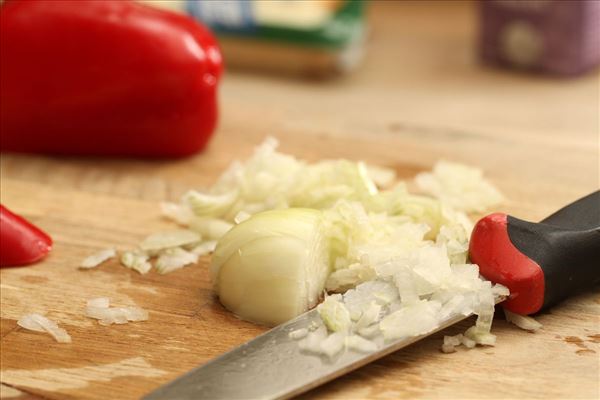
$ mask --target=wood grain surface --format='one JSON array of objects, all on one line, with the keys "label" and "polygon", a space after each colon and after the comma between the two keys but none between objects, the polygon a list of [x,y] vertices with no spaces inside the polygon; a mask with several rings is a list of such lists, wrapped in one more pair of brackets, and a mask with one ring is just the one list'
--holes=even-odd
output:
[{"label": "wood grain surface", "polygon": [[[112,160],[1,154],[1,202],[51,233],[56,244],[49,258],[34,266],[1,270],[1,398],[86,399],[134,399],[266,330],[237,319],[222,308],[210,290],[205,258],[197,265],[162,276],[152,272],[144,277],[111,261],[94,270],[81,271],[76,268],[84,257],[105,247],[130,248],[151,232],[173,226],[159,216],[158,200],[177,199],[187,189],[209,185],[231,160],[248,157],[253,147],[269,134],[280,138],[283,150],[308,160],[340,157],[370,161],[395,168],[401,178],[407,179],[442,158],[481,166],[509,199],[499,210],[534,221],[599,187],[599,73],[572,80],[562,80],[494,70],[479,65],[473,52],[476,28],[474,5],[469,3],[379,2],[370,5],[372,27],[365,64],[353,75],[331,81],[315,82],[231,72],[225,76],[220,96],[222,111],[220,126],[207,151],[194,157],[176,161]],[[311,399],[499,399],[530,398],[567,399],[600,397],[600,297],[598,288],[569,300],[538,317],[544,328],[535,335],[516,329],[500,319],[493,324],[498,346],[446,354],[440,353],[441,333],[302,396]],[[86,299],[107,295],[115,305],[138,305],[150,311],[148,322],[106,327],[83,316]],[[18,328],[16,319],[28,312],[44,312],[72,334],[72,344],[57,344],[50,336]],[[442,333],[455,334],[467,328],[471,319]]]}]

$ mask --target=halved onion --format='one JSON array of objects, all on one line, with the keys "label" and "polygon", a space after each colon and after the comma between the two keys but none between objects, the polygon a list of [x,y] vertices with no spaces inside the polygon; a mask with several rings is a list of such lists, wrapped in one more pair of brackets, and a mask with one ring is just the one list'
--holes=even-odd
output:
[{"label": "halved onion", "polygon": [[213,255],[210,270],[215,290],[222,304],[241,318],[268,325],[275,325],[291,319],[316,305],[323,291],[325,281],[329,273],[328,244],[320,229],[322,221],[320,211],[305,209],[284,209],[270,211],[258,214],[235,226],[221,239]]}]

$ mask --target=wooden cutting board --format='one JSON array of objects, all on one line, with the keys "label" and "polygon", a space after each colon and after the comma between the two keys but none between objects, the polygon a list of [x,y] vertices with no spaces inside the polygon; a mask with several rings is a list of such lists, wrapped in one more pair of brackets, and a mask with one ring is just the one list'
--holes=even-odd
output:
[{"label": "wooden cutting board", "polygon": [[[560,81],[484,69],[475,62],[472,50],[475,22],[471,4],[449,2],[435,5],[375,3],[371,9],[373,31],[365,65],[351,77],[325,82],[307,82],[231,72],[224,79],[221,95],[222,115],[220,128],[207,151],[190,159],[171,161],[110,160],[2,154],[1,165],[1,203],[35,222],[55,238],[55,247],[47,260],[30,267],[1,270],[1,397],[59,399],[134,399],[266,330],[239,320],[224,310],[213,296],[207,272],[207,257],[198,264],[163,276],[152,272],[143,276],[122,267],[113,260],[89,272],[76,269],[82,258],[104,247],[131,248],[149,233],[173,227],[160,217],[158,201],[178,198],[185,190],[209,185],[232,159],[245,159],[256,144],[269,134],[280,138],[282,150],[308,160],[340,157],[377,163],[395,168],[402,179],[409,179],[441,158],[477,165],[504,191],[508,201],[498,209],[522,218],[538,220],[565,204],[598,188],[599,149],[598,144],[598,73],[574,81]],[[340,399],[463,398],[589,398],[600,396],[600,296],[597,289],[573,298],[538,317],[544,328],[534,335],[514,328],[499,318],[494,324],[498,345],[445,355],[439,351],[443,334],[457,334],[474,322],[469,320],[311,392],[303,397]],[[114,305],[138,305],[151,312],[147,322],[105,327],[83,316],[85,301],[98,296],[110,297]],[[60,345],[47,335],[26,331],[16,325],[16,319],[28,312],[43,312],[69,331],[74,342]]]}]

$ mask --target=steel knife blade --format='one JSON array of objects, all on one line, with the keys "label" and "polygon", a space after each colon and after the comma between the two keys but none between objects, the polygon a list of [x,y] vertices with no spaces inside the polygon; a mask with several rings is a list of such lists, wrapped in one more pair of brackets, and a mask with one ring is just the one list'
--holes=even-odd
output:
[{"label": "steel knife blade", "polygon": [[[376,351],[365,353],[348,350],[331,359],[325,356],[314,355],[301,350],[297,340],[289,338],[289,332],[306,327],[321,320],[316,308],[286,323],[280,325],[244,344],[196,368],[145,396],[143,400],[200,400],[204,399],[217,400],[252,399],[285,399],[298,395],[431,335],[469,317],[461,314],[448,317],[434,330],[425,334],[385,342]],[[495,300],[497,304],[505,299],[500,297]]]}]

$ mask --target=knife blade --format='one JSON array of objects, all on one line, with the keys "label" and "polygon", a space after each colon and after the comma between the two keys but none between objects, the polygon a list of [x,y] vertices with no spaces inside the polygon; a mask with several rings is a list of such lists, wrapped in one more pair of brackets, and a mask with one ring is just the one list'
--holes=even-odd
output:
[{"label": "knife blade", "polygon": [[[461,314],[448,317],[435,329],[425,334],[385,342],[376,351],[365,353],[348,350],[331,359],[325,356],[318,356],[301,350],[297,341],[290,338],[289,333],[295,330],[308,327],[313,323],[320,322],[320,316],[315,308],[286,323],[280,325],[250,341],[196,368],[145,396],[143,400],[173,400],[200,399],[221,400],[248,399],[286,399],[300,394],[418,341],[469,317]],[[503,301],[504,297],[497,297],[496,304]]]}]

